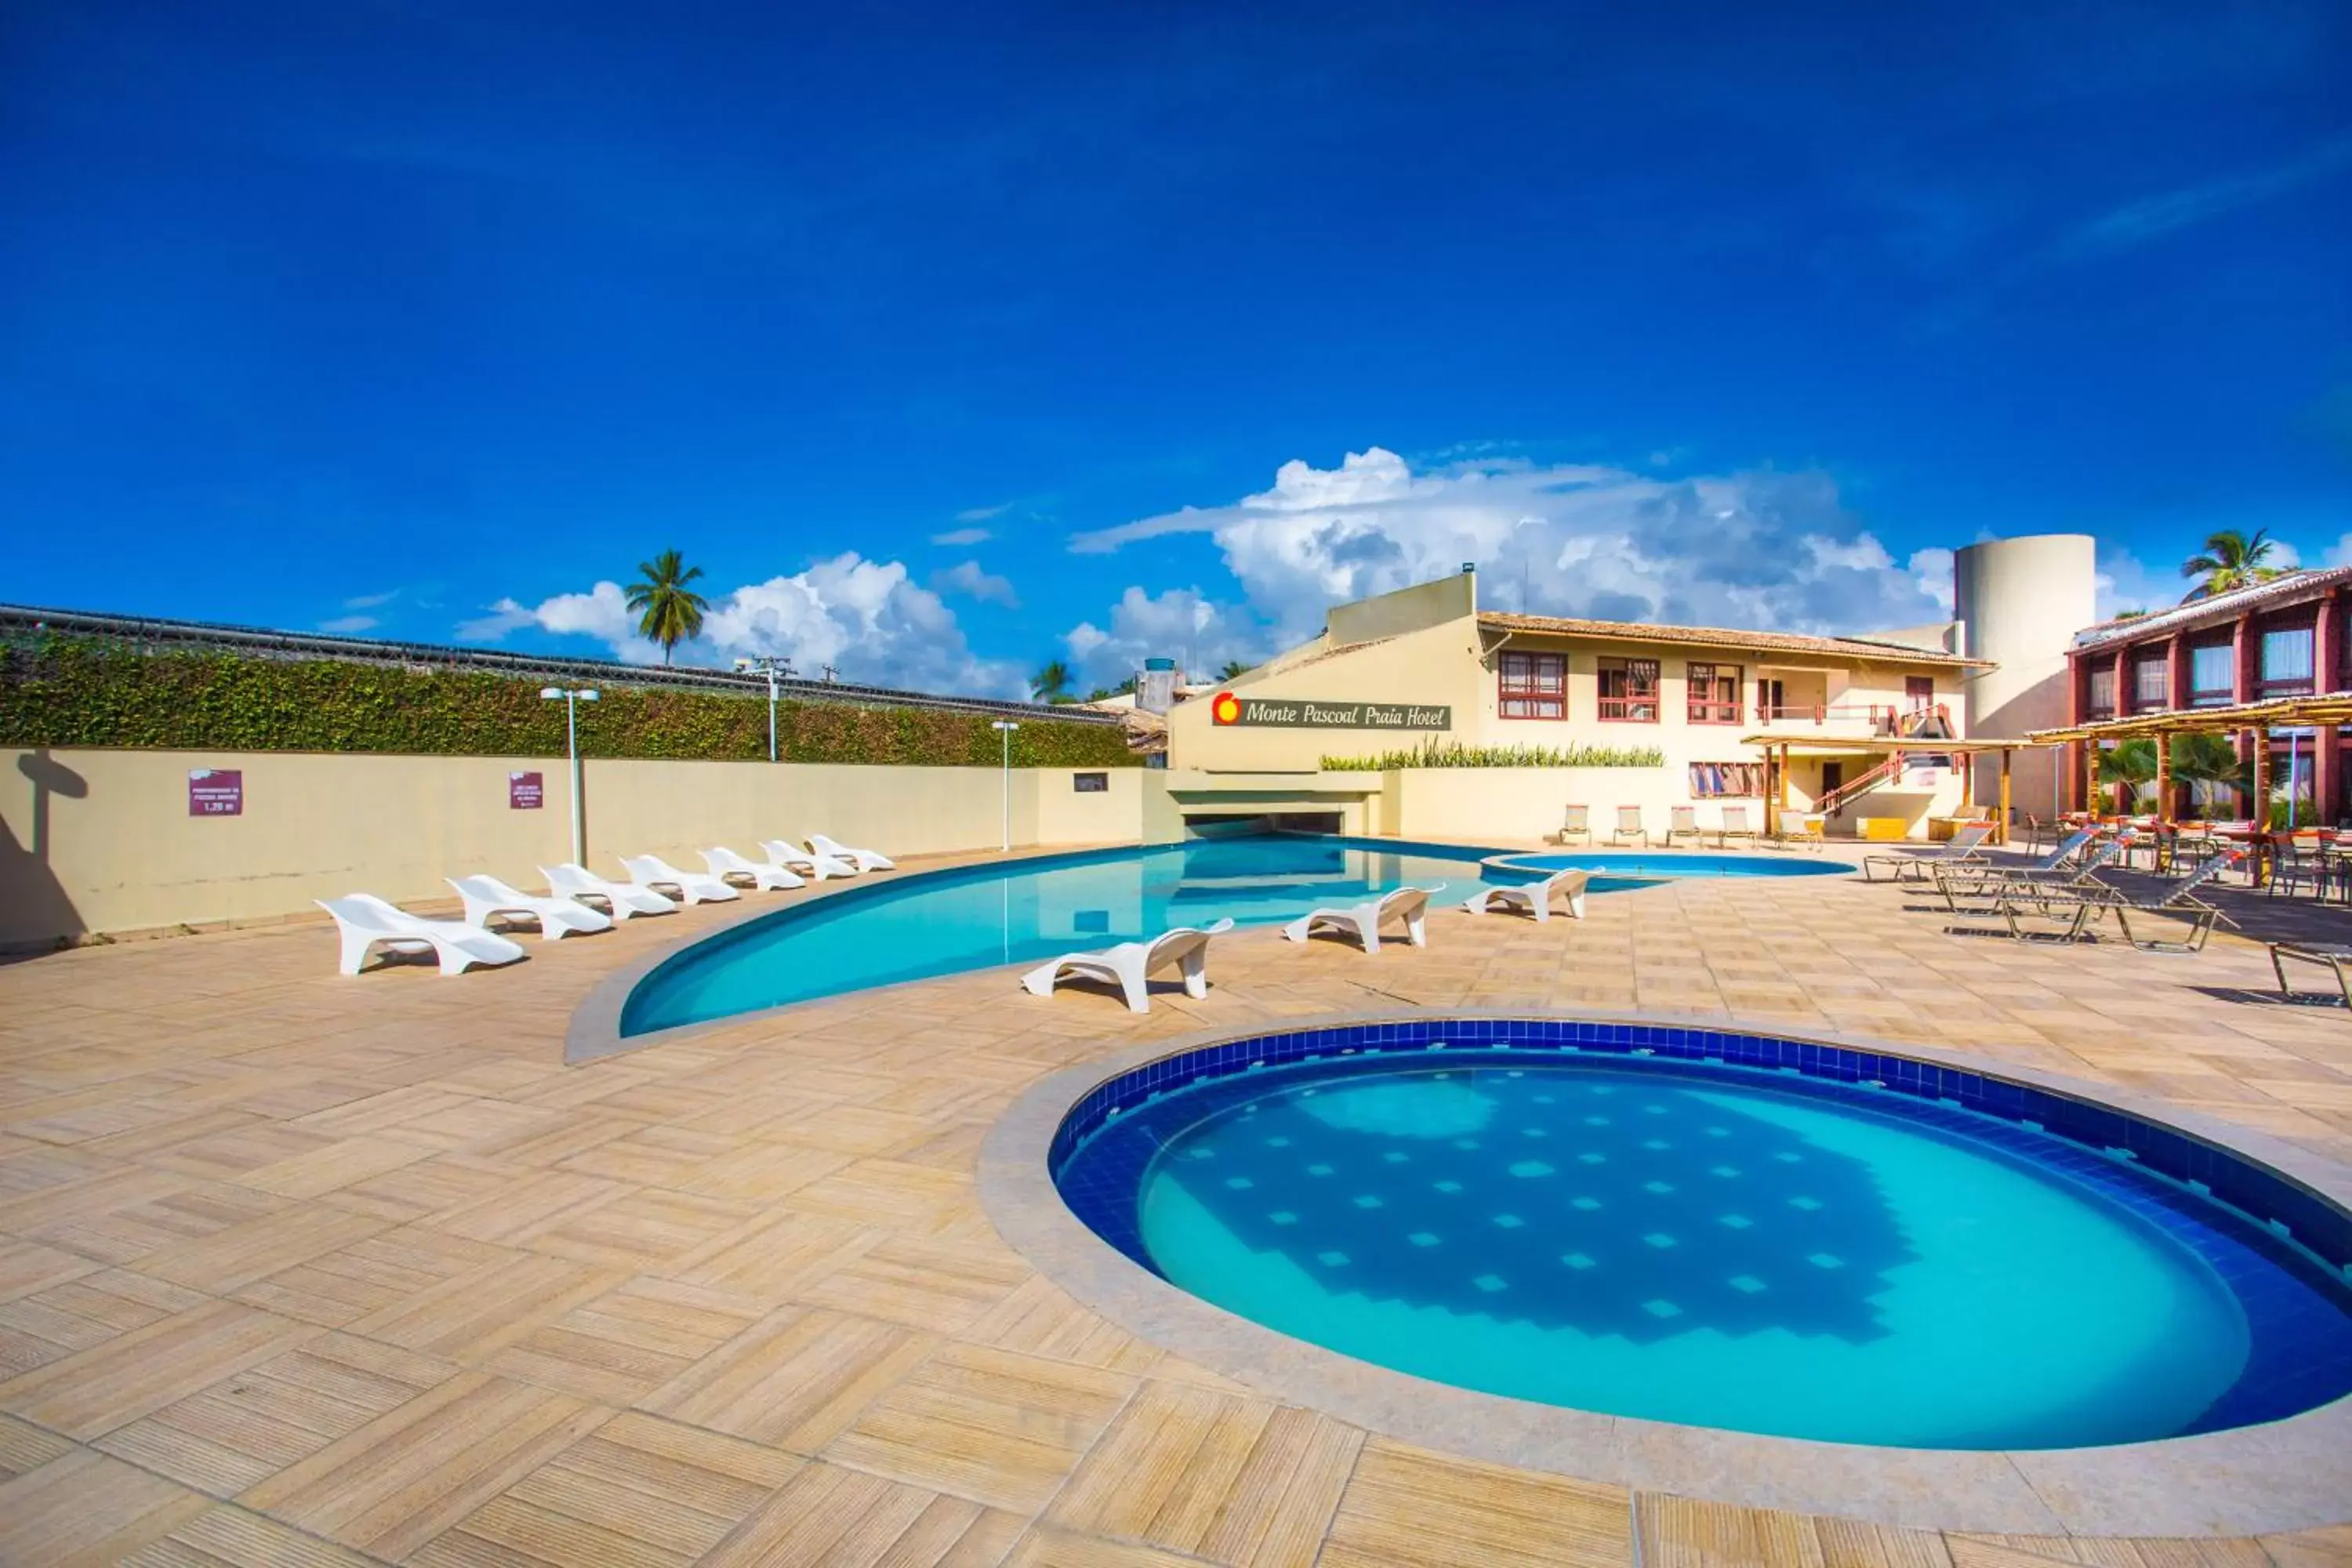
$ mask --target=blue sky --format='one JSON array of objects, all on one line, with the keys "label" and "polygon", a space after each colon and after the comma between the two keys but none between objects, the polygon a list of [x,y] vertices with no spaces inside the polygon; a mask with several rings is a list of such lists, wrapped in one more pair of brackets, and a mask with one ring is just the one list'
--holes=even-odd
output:
[{"label": "blue sky", "polygon": [[2174,565],[2212,527],[2271,528],[2311,561],[2341,558],[2352,515],[2352,14],[2337,4],[1516,6],[801,6],[418,0],[332,5],[16,0],[0,12],[0,459],[8,600],[584,652],[632,647],[609,584],[668,545],[704,566],[719,616],[693,658],[774,650],[866,679],[1000,690],[1050,656],[1108,682],[1146,651],[1246,658],[1314,631],[1327,603],[1480,559],[1488,603],[1633,618],[1855,629],[1929,619],[1944,549],[1991,533],[2093,531],[2119,605],[2178,596]]}]

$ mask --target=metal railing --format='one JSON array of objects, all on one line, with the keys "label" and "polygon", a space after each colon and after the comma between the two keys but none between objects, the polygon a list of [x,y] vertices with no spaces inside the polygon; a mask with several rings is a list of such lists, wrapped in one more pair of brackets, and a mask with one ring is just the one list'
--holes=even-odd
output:
[{"label": "metal railing", "polygon": [[[660,666],[266,629],[202,622],[107,615],[0,604],[0,647],[26,647],[46,635],[105,641],[142,653],[219,652],[282,659],[326,659],[400,667],[416,670],[468,670],[562,684],[695,689],[765,698],[769,683],[764,674]],[[1121,715],[1092,710],[928,693],[848,682],[781,677],[775,683],[779,698],[863,707],[921,708],[1088,724],[1121,725]]]}]

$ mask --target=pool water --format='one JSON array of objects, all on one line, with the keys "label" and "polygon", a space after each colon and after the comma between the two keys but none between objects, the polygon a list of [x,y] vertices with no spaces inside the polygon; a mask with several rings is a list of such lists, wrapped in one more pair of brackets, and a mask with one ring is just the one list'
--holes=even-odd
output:
[{"label": "pool water", "polygon": [[[1316,907],[1359,902],[1404,884],[1444,885],[1443,900],[1464,900],[1480,887],[1524,885],[1532,874],[1481,862],[1493,850],[1274,833],[1204,838],[1171,845],[1079,854],[869,880],[840,895],[786,907],[697,944],[661,965],[636,986],[625,1006],[619,1033],[628,1036],[877,985],[1013,963],[1031,963],[1230,918],[1244,925],[1288,922]],[[1741,857],[1660,856],[1684,874],[1755,874]],[[1648,876],[1595,878],[1596,893],[1649,885]],[[1763,865],[1805,868],[1818,864],[1772,858]]]},{"label": "pool water", "polygon": [[1775,879],[1850,873],[1851,865],[1812,855],[1801,857],[1763,854],[1717,854],[1670,851],[1607,851],[1514,854],[1492,858],[1488,865],[1496,869],[1541,875],[1565,868],[1588,868],[1595,872],[1595,886],[1641,884],[1690,878]]},{"label": "pool water", "polygon": [[1133,1227],[1148,1265],[1187,1291],[1269,1327],[1357,1358],[1463,1387],[1622,1415],[1846,1442],[1956,1449],[2074,1447],[2166,1437],[2248,1418],[2236,1390],[2255,1350],[2242,1290],[2259,1288],[2267,1321],[2293,1321],[2296,1382],[2318,1403],[2352,1363],[2352,1322],[2327,1287],[2245,1244],[2189,1245],[2156,1179],[2125,1168],[2092,1180],[2040,1163],[1941,1107],[1750,1070],[1520,1056],[1500,1068],[1329,1061],[1226,1076],[1163,1096],[1147,1112],[1156,1152],[1134,1190]]}]

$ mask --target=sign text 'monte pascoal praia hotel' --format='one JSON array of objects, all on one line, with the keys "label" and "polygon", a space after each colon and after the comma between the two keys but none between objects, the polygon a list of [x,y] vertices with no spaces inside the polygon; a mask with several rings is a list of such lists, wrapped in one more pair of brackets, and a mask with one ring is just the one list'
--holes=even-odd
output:
[{"label": "sign text 'monte pascoal praia hotel'", "polygon": [[1212,700],[1212,721],[1218,726],[1244,726],[1418,731],[1445,731],[1451,728],[1451,706],[1348,701],[1241,698],[1225,691]]}]

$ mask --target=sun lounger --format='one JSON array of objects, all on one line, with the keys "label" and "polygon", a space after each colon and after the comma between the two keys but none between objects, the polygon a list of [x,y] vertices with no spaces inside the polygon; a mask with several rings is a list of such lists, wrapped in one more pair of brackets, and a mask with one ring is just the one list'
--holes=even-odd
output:
[{"label": "sun lounger", "polygon": [[[1953,912],[1963,912],[1963,903],[1996,904],[2002,898],[2024,900],[2044,892],[2063,899],[2070,890],[2100,884],[2095,875],[2120,859],[2126,847],[2119,839],[2091,843],[2095,836],[2087,833],[2072,837],[2081,842],[2072,842],[2024,867],[2005,867],[1980,860],[1932,868],[1932,879]],[[2079,850],[2072,864],[2065,862]]]},{"label": "sun lounger", "polygon": [[655,856],[621,857],[619,861],[636,887],[658,890],[664,888],[677,888],[680,901],[690,904],[710,901],[729,901],[740,898],[738,890],[718,877],[706,873],[695,873],[679,870]]},{"label": "sun lounger", "polygon": [[667,896],[632,883],[614,883],[570,862],[551,868],[541,867],[552,894],[576,901],[600,900],[608,906],[612,920],[617,921],[637,916],[673,913],[677,905]]},{"label": "sun lounger", "polygon": [[1780,816],[1780,826],[1768,838],[1777,847],[1802,847],[1818,852],[1823,847],[1826,838],[1826,817],[1821,814],[1783,811]]},{"label": "sun lounger", "polygon": [[2347,1008],[2352,1010],[2352,974],[2347,974],[2347,964],[2352,964],[2352,949],[2304,942],[2272,942],[2270,950],[2282,996],[2296,994],[2289,986],[2284,971],[2284,960],[2292,959],[2326,968],[2334,974]]},{"label": "sun lounger", "polygon": [[1427,888],[1402,887],[1371,900],[1351,906],[1318,909],[1282,928],[1286,939],[1304,942],[1318,929],[1356,936],[1368,954],[1380,952],[1381,925],[1389,921],[1402,921],[1411,944],[1426,947],[1424,919],[1429,898],[1444,887],[1442,883]]},{"label": "sun lounger", "polygon": [[895,863],[886,856],[871,849],[846,847],[822,835],[811,834],[807,841],[813,851],[831,857],[836,860],[853,866],[857,871],[896,870]]},{"label": "sun lounger", "polygon": [[1636,839],[1646,848],[1651,841],[1643,823],[1640,806],[1620,806],[1617,810],[1617,824],[1609,841],[1612,846]]},{"label": "sun lounger", "polygon": [[1888,867],[1891,879],[1898,882],[1909,879],[1925,879],[1934,868],[1982,860],[1981,846],[1993,831],[1990,824],[1973,823],[1960,826],[1949,841],[1936,848],[1914,854],[1868,856],[1862,861],[1865,881],[1876,879],[1872,871],[1874,867]]},{"label": "sun lounger", "polygon": [[1591,842],[1591,830],[1590,825],[1590,807],[1584,805],[1570,805],[1565,807],[1564,824],[1552,837],[1554,842],[1563,845],[1580,839],[1588,844]]},{"label": "sun lounger", "polygon": [[1538,922],[1549,921],[1553,900],[1565,897],[1571,918],[1584,919],[1586,890],[1591,873],[1585,868],[1567,868],[1555,872],[1538,882],[1521,886],[1483,889],[1464,902],[1465,910],[1475,914],[1494,912],[1499,909],[1524,909]]},{"label": "sun lounger", "polygon": [[378,946],[406,953],[430,952],[436,955],[443,976],[457,975],[474,963],[499,965],[524,958],[524,948],[509,939],[467,924],[415,917],[372,895],[355,894],[339,899],[317,901],[336,921],[341,943],[339,972],[349,976],[360,973],[369,950]]},{"label": "sun lounger", "polygon": [[572,932],[596,932],[611,929],[614,919],[568,898],[526,894],[487,874],[446,879],[463,901],[465,924],[488,931],[491,916],[522,917],[537,921],[543,940],[554,941]]},{"label": "sun lounger", "polygon": [[1751,845],[1758,842],[1758,833],[1750,825],[1747,807],[1743,805],[1727,805],[1722,808],[1721,825],[1717,835],[1718,848],[1726,848],[1732,838],[1746,839]]},{"label": "sun lounger", "polygon": [[[2138,892],[2092,880],[2078,888],[2056,889],[2030,886],[2001,890],[2000,903],[2013,938],[2028,935],[2020,922],[2021,916],[2036,915],[2058,923],[2063,929],[2055,934],[2069,941],[2084,937],[2104,914],[2114,912],[2125,942],[2139,951],[2191,953],[2201,951],[2216,923],[2234,924],[2220,909],[2198,896],[2198,890],[2243,857],[2240,850],[2210,858],[2189,873]],[[2140,939],[2131,927],[2134,915],[2158,915],[2186,921],[2189,930],[2174,940]]]},{"label": "sun lounger", "polygon": [[786,840],[760,841],[760,846],[771,864],[799,873],[803,872],[819,881],[834,878],[845,878],[855,875],[857,869],[855,864],[807,849]]},{"label": "sun lounger", "polygon": [[1050,996],[1058,982],[1066,978],[1091,978],[1118,985],[1131,1012],[1145,1013],[1149,1008],[1147,976],[1171,964],[1179,965],[1186,994],[1197,999],[1206,997],[1205,960],[1210,939],[1232,929],[1234,922],[1229,917],[1204,928],[1177,927],[1150,941],[1121,943],[1102,950],[1067,953],[1025,973],[1022,979],[1023,987],[1034,995]]},{"label": "sun lounger", "polygon": [[805,887],[805,880],[791,869],[779,865],[752,862],[725,847],[715,847],[700,852],[711,875],[725,882],[737,878],[748,878],[754,889],[782,890]]},{"label": "sun lounger", "polygon": [[1696,846],[1703,841],[1695,806],[1671,806],[1669,816],[1669,826],[1664,838],[1667,847],[1674,847],[1678,841],[1685,837]]}]

